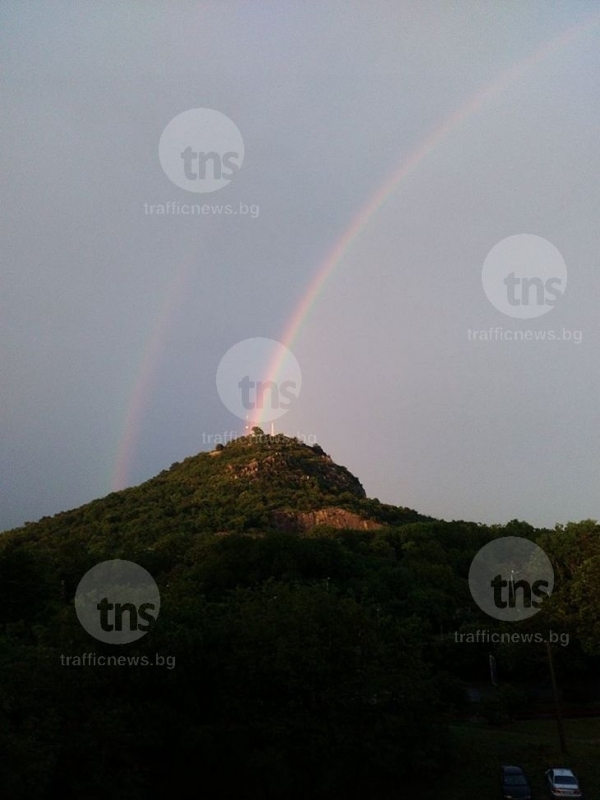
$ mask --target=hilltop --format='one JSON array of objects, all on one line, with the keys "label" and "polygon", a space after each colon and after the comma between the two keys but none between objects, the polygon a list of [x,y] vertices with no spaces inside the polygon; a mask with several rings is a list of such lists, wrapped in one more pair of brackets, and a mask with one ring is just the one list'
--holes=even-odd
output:
[{"label": "hilltop", "polygon": [[318,445],[310,446],[281,434],[272,436],[259,432],[177,462],[141,485],[113,493],[73,510],[63,512],[3,534],[12,538],[18,532],[34,539],[69,533],[87,533],[89,541],[119,547],[128,537],[149,544],[155,543],[170,532],[206,534],[246,533],[256,535],[277,531],[304,533],[316,527],[373,530],[389,524],[396,525],[428,519],[413,510],[384,504],[375,499],[368,499],[361,482],[344,467],[337,464]]}]

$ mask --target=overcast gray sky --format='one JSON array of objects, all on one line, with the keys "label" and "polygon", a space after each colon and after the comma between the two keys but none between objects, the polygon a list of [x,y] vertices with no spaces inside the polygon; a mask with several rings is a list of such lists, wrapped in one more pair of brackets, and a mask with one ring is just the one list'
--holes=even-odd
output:
[{"label": "overcast gray sky", "polygon": [[[229,347],[250,337],[282,338],[286,325],[330,252],[375,194],[408,159],[414,166],[377,207],[343,253],[291,346],[302,371],[302,392],[275,429],[316,438],[329,454],[359,477],[369,495],[443,518],[503,522],[516,517],[541,526],[600,515],[599,241],[600,175],[600,17],[597,3],[538,0],[403,2],[125,2],[3,3],[0,9],[2,128],[2,208],[0,529],[83,504],[112,490],[119,468],[130,486],[209,446],[203,438],[244,426],[222,403],[216,385],[217,366]],[[229,184],[209,193],[194,193],[172,183],[160,164],[159,143],[164,129],[178,114],[197,107],[217,110],[234,121],[244,141],[244,162]],[[542,238],[558,248],[569,276],[554,305],[535,318],[520,319],[497,308],[484,292],[481,268],[496,244],[522,233]],[[146,214],[148,206],[170,203],[244,204],[256,214]],[[516,330],[558,338],[515,341]],[[414,158],[433,132],[435,145]],[[494,330],[486,341],[472,332]]]}]

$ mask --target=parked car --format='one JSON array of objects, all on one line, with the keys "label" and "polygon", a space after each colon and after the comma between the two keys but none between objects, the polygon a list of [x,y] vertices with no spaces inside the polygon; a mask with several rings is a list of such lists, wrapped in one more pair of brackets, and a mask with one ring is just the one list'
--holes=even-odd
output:
[{"label": "parked car", "polygon": [[582,794],[578,779],[570,769],[562,768],[553,768],[546,772],[547,787],[551,798],[581,798]]},{"label": "parked car", "polygon": [[522,768],[515,766],[506,765],[501,767],[501,781],[502,797],[506,800],[532,800],[532,791],[528,780]]}]

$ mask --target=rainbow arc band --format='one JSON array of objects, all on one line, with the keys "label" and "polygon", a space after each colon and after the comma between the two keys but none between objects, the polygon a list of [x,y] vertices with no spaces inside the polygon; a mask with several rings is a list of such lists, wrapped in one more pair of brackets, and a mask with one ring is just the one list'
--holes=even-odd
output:
[{"label": "rainbow arc band", "polygon": [[[466,120],[491,100],[526,74],[600,23],[600,13],[595,13],[585,20],[572,26],[553,39],[540,45],[531,53],[510,66],[498,77],[467,98],[459,107],[448,115],[406,156],[354,217],[350,224],[334,244],[311,280],[303,296],[293,312],[280,338],[281,343],[291,350],[298,339],[302,328],[331,276],[353,244],[386,201],[442,142]],[[155,326],[148,338],[134,385],[129,395],[125,420],[117,451],[111,483],[114,491],[128,486],[128,478],[136,447],[145,403],[158,362],[169,322],[184,295],[186,286],[193,270],[193,263],[191,259],[182,265],[166,295],[165,301]],[[277,382],[282,359],[278,358],[269,364],[265,379]],[[262,414],[258,413],[251,419],[251,425],[263,426]]]}]

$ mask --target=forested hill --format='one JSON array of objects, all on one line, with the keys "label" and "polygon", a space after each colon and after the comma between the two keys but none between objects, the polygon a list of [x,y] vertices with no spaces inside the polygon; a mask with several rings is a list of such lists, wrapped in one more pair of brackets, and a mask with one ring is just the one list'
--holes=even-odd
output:
[{"label": "forested hill", "polygon": [[376,500],[367,499],[360,481],[345,468],[336,464],[318,445],[310,446],[280,434],[273,436],[259,432],[235,440],[210,452],[203,452],[178,463],[139,486],[114,493],[76,509],[45,518],[3,535],[10,537],[24,535],[30,540],[56,535],[62,540],[73,535],[85,537],[90,547],[108,546],[113,556],[126,540],[155,545],[171,534],[194,533],[198,534],[243,532],[256,534],[279,530],[303,532],[319,524],[339,528],[373,529],[385,524],[399,524],[429,519],[411,510],[383,504]]},{"label": "forested hill", "polygon": [[[473,558],[484,544],[504,535],[535,540],[550,557],[556,577],[553,594],[536,616],[517,623],[519,632],[546,637],[550,629],[568,638],[568,646],[556,646],[555,663],[565,700],[582,700],[597,681],[599,658],[600,527],[593,519],[541,531],[516,520],[504,525],[438,521],[367,497],[358,479],[322,451],[289,438],[258,433],[184,460],[143,484],[0,535],[0,794],[18,800],[184,797],[219,789],[219,797],[254,800],[374,797],[396,799],[400,788],[426,800],[440,796],[434,785],[462,755],[452,745],[449,723],[474,712],[467,707],[465,687],[473,682],[489,683],[489,655],[496,656],[500,688],[478,712],[496,724],[533,702],[526,690],[543,685],[547,672],[544,640],[501,643],[474,639],[474,631],[514,632],[515,627],[484,614],[472,599],[467,578]],[[74,605],[81,579],[101,562],[132,561],[149,572],[160,592],[160,613],[143,637],[120,645],[96,638],[79,622]],[[126,658],[112,667],[97,659]]]}]

